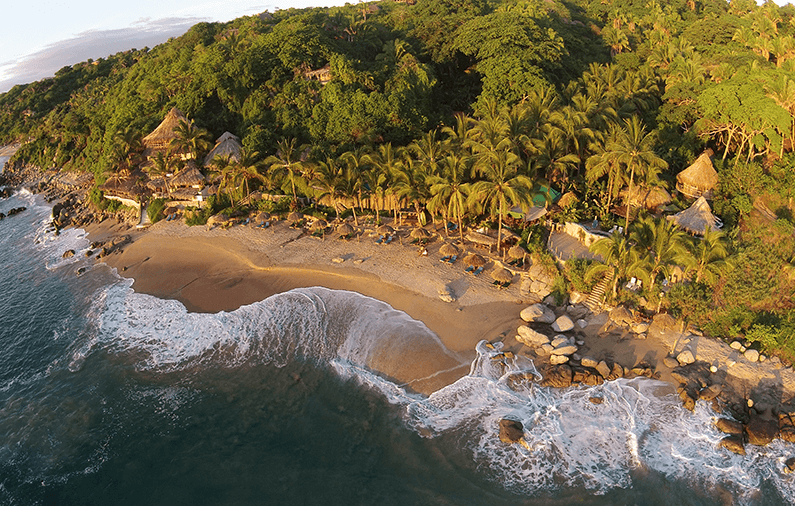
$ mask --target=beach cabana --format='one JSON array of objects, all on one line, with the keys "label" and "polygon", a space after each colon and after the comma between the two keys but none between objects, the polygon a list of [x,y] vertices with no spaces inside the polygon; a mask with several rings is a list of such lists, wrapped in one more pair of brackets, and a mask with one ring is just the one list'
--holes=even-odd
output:
[{"label": "beach cabana", "polygon": [[718,175],[714,168],[710,158],[713,153],[712,149],[707,149],[687,168],[678,174],[676,188],[687,197],[696,198],[703,196],[707,199],[711,199],[718,182]]},{"label": "beach cabana", "polygon": [[699,235],[704,235],[707,227],[714,230],[722,227],[723,225],[720,219],[713,215],[710,207],[704,196],[701,196],[687,209],[667,218],[672,220],[680,227],[691,233]]},{"label": "beach cabana", "polygon": [[304,219],[304,215],[301,212],[295,211],[293,212],[292,212],[288,215],[287,219],[291,224],[291,226],[295,226]]},{"label": "beach cabana", "polygon": [[167,150],[172,140],[178,138],[174,130],[183,122],[188,122],[187,117],[174,106],[166,115],[164,119],[156,129],[142,139],[142,142],[146,149],[145,155],[148,157],[159,151]]},{"label": "beach cabana", "polygon": [[341,237],[346,238],[350,238],[356,231],[354,227],[347,223],[344,223],[338,227],[337,230]]},{"label": "beach cabana", "polygon": [[327,221],[322,219],[318,219],[311,225],[311,229],[316,230],[325,230],[328,226],[328,225]]},{"label": "beach cabana", "polygon": [[580,201],[579,200],[574,192],[569,191],[562,196],[558,201],[557,204],[560,208],[564,209],[573,205]]},{"label": "beach cabana", "polygon": [[147,193],[147,189],[139,184],[138,181],[140,174],[124,176],[119,174],[109,177],[106,182],[98,187],[102,192],[105,198],[119,201],[124,205],[140,209],[139,200]]},{"label": "beach cabana", "polygon": [[204,167],[208,167],[212,165],[213,161],[216,157],[228,157],[230,161],[239,162],[242,156],[242,145],[239,138],[229,132],[225,132],[216,141],[215,145],[205,158],[203,164]]}]

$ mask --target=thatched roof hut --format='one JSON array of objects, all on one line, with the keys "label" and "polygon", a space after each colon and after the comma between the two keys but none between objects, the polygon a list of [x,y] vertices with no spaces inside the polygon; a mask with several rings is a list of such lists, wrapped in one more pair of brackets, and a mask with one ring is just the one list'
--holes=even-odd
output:
[{"label": "thatched roof hut", "polygon": [[141,140],[145,147],[151,151],[166,149],[169,145],[177,136],[174,130],[182,122],[188,122],[187,117],[174,106],[167,114],[165,118],[155,130]]},{"label": "thatched roof hut", "polygon": [[146,184],[147,188],[148,188],[154,192],[164,192],[168,191],[168,187],[164,178],[159,176],[150,179]]},{"label": "thatched roof hut", "polygon": [[509,257],[516,260],[524,258],[527,253],[528,252],[517,244],[513,246],[509,249],[507,253]]},{"label": "thatched roof hut", "polygon": [[228,132],[224,132],[216,141],[215,145],[205,158],[203,164],[204,167],[209,167],[216,157],[229,157],[230,160],[237,162],[242,158],[242,146],[238,137]]},{"label": "thatched roof hut", "polygon": [[469,253],[463,260],[464,263],[470,266],[479,267],[485,265],[487,261],[483,257],[479,255],[474,253]]},{"label": "thatched roof hut", "polygon": [[497,245],[497,240],[487,235],[478,233],[479,232],[469,231],[465,236],[466,240],[474,243],[491,247]]},{"label": "thatched roof hut", "polygon": [[186,187],[200,188],[205,185],[206,179],[202,173],[194,166],[189,168],[186,168],[176,174],[169,182],[171,186],[175,188]]},{"label": "thatched roof hut", "polygon": [[638,186],[634,186],[631,198],[627,187],[621,190],[620,195],[625,201],[629,200],[629,204],[634,207],[643,207],[649,210],[655,210],[659,207],[669,204],[672,200],[670,194],[662,187],[656,187],[645,188]]},{"label": "thatched roof hut", "polygon": [[504,268],[500,268],[492,271],[491,275],[494,280],[500,283],[510,283],[513,278],[513,274],[508,270]]},{"label": "thatched roof hut", "polygon": [[458,255],[460,251],[456,246],[450,243],[445,243],[439,248],[439,253],[444,256],[449,256]]},{"label": "thatched roof hut", "polygon": [[411,233],[411,237],[415,239],[426,239],[432,236],[431,235],[431,234],[428,230],[421,227],[416,227],[418,228],[413,229]]},{"label": "thatched roof hut", "polygon": [[140,196],[146,194],[146,188],[137,182],[139,178],[133,175],[124,176],[117,174],[107,179],[105,183],[99,186],[99,189],[104,192],[107,196],[115,196],[135,200]]},{"label": "thatched roof hut", "polygon": [[704,196],[701,196],[687,209],[667,218],[674,221],[677,225],[691,233],[699,235],[704,235],[707,227],[714,230],[722,227],[722,222],[711,213],[711,209]]},{"label": "thatched roof hut", "polygon": [[712,149],[707,149],[696,159],[694,163],[677,175],[677,183],[676,188],[683,194],[689,197],[694,198],[703,196],[707,199],[711,199],[718,182],[718,175],[713,166],[710,158],[713,153]]}]

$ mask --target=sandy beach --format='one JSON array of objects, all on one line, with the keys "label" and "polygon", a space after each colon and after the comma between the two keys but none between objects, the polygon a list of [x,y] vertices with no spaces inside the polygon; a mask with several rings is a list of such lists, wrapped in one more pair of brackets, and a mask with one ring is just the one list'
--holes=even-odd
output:
[{"label": "sandy beach", "polygon": [[[321,239],[290,227],[284,222],[276,222],[269,229],[241,226],[210,228],[206,226],[188,227],[181,222],[159,222],[144,231],[128,231],[111,221],[87,229],[93,240],[105,240],[122,233],[130,235],[132,241],[121,250],[102,259],[123,276],[133,278],[135,291],[181,301],[189,311],[204,312],[228,311],[295,288],[319,286],[333,289],[354,291],[386,303],[420,321],[438,336],[445,349],[428,343],[417,343],[409,357],[403,357],[399,368],[388,371],[390,378],[420,393],[430,393],[468,373],[477,341],[503,342],[505,349],[543,363],[530,349],[515,340],[516,328],[523,323],[518,314],[526,306],[516,281],[505,291],[494,286],[488,273],[499,260],[494,254],[484,273],[477,277],[465,272],[461,260],[453,265],[440,262],[438,251],[445,237],[438,237],[428,245],[426,257],[406,239],[379,246],[366,230],[358,239],[341,240],[335,232]],[[716,376],[741,396],[755,397],[762,406],[790,405],[795,389],[795,373],[775,359],[763,364],[749,362],[722,342],[686,333],[651,328],[645,340],[619,329],[604,333],[607,313],[589,316],[589,325],[573,332],[582,343],[579,354],[632,367],[641,363],[656,369],[659,378],[674,386],[678,383],[662,360],[675,348],[677,353],[686,347],[696,350],[699,359],[717,366]],[[439,299],[439,291],[450,288],[458,299],[447,303]]]}]

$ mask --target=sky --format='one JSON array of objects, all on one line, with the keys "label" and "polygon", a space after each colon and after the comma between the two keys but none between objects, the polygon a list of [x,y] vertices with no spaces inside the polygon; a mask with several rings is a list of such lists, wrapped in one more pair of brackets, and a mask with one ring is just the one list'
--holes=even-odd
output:
[{"label": "sky", "polygon": [[228,21],[242,16],[295,7],[344,5],[346,0],[233,0],[215,1],[193,0],[136,0],[132,2],[113,0],[73,0],[59,1],[37,0],[16,0],[2,7],[2,24],[0,28],[0,93],[7,91],[16,84],[23,84],[53,76],[55,72],[64,66],[102,57],[133,48],[151,47],[186,32],[190,26],[203,21]]}]

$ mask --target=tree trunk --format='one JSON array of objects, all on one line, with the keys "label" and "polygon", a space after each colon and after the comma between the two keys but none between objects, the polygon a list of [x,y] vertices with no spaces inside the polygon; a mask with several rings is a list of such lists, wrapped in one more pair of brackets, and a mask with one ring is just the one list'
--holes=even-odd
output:
[{"label": "tree trunk", "polygon": [[626,213],[625,226],[624,235],[627,236],[629,227],[629,219],[631,207],[631,199],[633,187],[634,173],[634,164],[632,165],[630,177],[628,198],[626,204],[627,208]]}]

